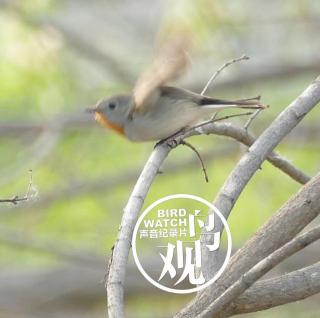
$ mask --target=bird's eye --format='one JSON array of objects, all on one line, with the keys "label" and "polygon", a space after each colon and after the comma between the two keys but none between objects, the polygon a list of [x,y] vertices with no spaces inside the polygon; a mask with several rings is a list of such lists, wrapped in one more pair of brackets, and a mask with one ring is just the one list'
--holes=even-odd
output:
[{"label": "bird's eye", "polygon": [[111,104],[110,102],[108,106],[110,110],[112,110],[116,108],[116,104],[113,102],[111,102]]}]

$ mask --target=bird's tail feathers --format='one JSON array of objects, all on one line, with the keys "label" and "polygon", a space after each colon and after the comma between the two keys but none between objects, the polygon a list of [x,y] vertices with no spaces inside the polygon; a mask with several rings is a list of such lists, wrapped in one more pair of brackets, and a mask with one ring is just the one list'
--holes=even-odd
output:
[{"label": "bird's tail feathers", "polygon": [[204,97],[201,101],[200,105],[205,107],[206,108],[216,109],[218,110],[228,108],[235,108],[256,109],[264,109],[268,107],[268,105],[265,105],[260,102],[261,95],[256,97],[236,100],[229,100],[217,99],[209,97]]}]

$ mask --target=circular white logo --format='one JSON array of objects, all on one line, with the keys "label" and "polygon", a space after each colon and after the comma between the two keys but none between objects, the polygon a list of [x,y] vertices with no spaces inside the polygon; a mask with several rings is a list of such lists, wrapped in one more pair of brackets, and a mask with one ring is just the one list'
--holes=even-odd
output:
[{"label": "circular white logo", "polygon": [[[132,242],[133,255],[137,266],[141,273],[150,283],[164,291],[181,294],[196,292],[208,286],[217,280],[225,269],[231,255],[232,243],[230,230],[226,220],[219,210],[211,203],[198,196],[186,194],[176,194],[167,196],[156,201],[152,204],[142,213],[137,222],[134,230]],[[202,254],[215,252],[222,245],[224,257],[219,257],[219,270],[210,275],[202,273]],[[215,220],[216,216],[220,220],[225,230],[225,236],[219,231],[215,231]],[[210,235],[209,244],[201,243],[199,235]],[[148,263],[150,259],[156,260],[156,265]],[[213,212],[208,215],[208,208]]]}]

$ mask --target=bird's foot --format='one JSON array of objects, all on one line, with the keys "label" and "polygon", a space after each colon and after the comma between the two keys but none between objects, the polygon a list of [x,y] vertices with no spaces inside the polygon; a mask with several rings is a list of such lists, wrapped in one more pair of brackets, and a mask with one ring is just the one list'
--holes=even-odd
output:
[{"label": "bird's foot", "polygon": [[182,129],[166,138],[163,139],[156,143],[154,147],[155,148],[161,145],[166,144],[168,147],[173,148],[177,147],[181,142],[182,140],[182,138],[178,138],[187,130],[184,128],[182,128]]}]

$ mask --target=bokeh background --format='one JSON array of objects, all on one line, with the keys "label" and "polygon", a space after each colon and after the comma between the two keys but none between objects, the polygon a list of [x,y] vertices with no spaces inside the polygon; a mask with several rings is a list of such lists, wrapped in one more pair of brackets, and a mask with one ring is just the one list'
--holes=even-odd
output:
[{"label": "bokeh background", "polygon": [[[168,34],[183,30],[191,32],[196,45],[190,57],[193,65],[177,85],[199,92],[215,70],[228,60],[247,53],[251,60],[234,65],[221,74],[211,87],[209,93],[221,98],[244,98],[261,94],[264,102],[272,106],[258,116],[250,129],[257,136],[320,72],[320,7],[318,1],[277,1],[229,0],[221,1],[199,0],[170,1],[42,0],[0,0],[0,199],[25,196],[32,172],[32,183],[27,202],[0,205],[0,317],[100,317],[106,314],[106,297],[104,287],[106,260],[117,234],[123,208],[141,169],[153,148],[153,143],[133,144],[99,127],[84,110],[102,97],[121,92],[130,92],[135,79],[151,60],[154,49]],[[189,139],[204,157],[210,180],[206,184],[194,153],[182,146],[171,152],[161,174],[156,179],[145,201],[145,207],[160,197],[175,193],[191,193],[211,201],[245,149],[233,140],[215,136],[202,136]],[[243,192],[232,213],[229,222],[236,250],[301,186],[266,162]],[[126,291],[126,309],[128,317],[169,317],[193,296],[170,295],[156,289],[144,280],[130,260]],[[311,176],[319,171],[320,110],[315,108],[276,150]],[[319,295],[307,300],[242,317],[319,317]],[[272,274],[280,274],[312,263],[319,258],[319,245],[314,245],[275,268]],[[232,120],[239,125],[244,125],[245,118]]]}]

